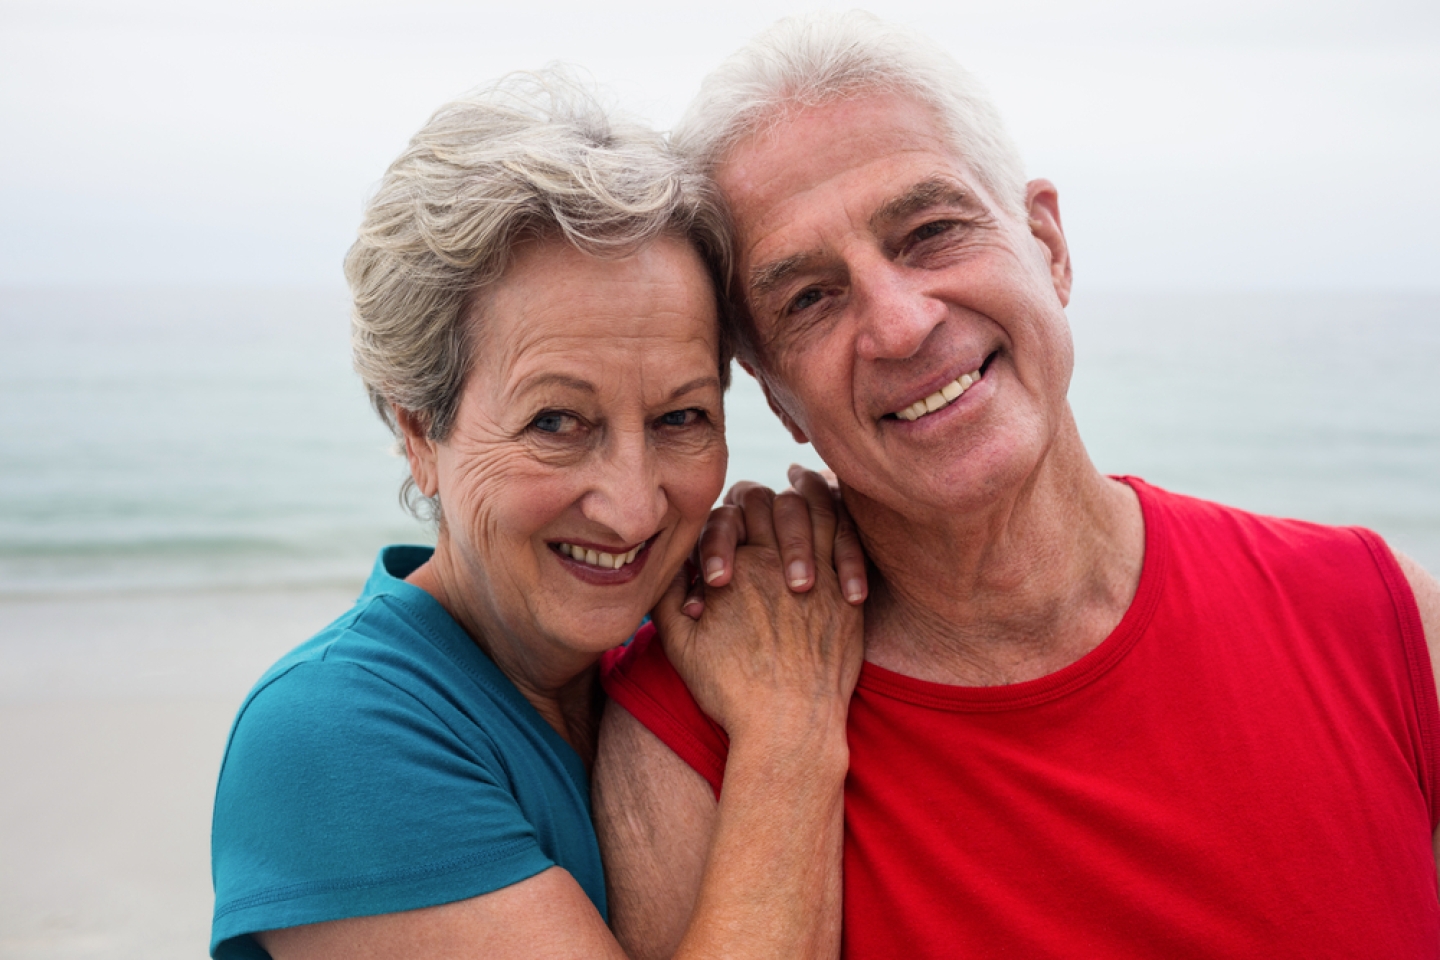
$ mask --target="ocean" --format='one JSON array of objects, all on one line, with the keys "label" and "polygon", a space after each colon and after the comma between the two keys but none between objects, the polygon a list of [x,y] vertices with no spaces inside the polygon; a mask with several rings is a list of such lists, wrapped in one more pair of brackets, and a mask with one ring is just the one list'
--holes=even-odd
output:
[{"label": "ocean", "polygon": [[[111,289],[0,289],[0,597],[360,584],[382,543],[431,539],[429,530],[403,512],[396,497],[404,468],[348,365],[346,297],[338,291],[213,288]],[[1435,572],[1440,567],[1440,293],[1129,294],[1081,291],[1070,309],[1078,356],[1071,395],[1083,436],[1099,468],[1268,513],[1372,527]],[[754,384],[739,370],[728,403],[731,477],[782,483],[786,463],[820,463],[811,449],[795,445],[770,414]]]}]

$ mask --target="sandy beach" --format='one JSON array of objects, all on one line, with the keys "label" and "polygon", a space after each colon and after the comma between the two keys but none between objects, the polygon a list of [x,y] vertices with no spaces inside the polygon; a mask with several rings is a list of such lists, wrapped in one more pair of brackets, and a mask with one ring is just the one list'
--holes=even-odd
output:
[{"label": "sandy beach", "polygon": [[218,591],[0,600],[0,888],[0,960],[195,960],[206,955],[212,899],[209,864],[210,807],[223,745],[234,711],[251,684],[275,658],[348,607],[360,585],[287,591]]}]

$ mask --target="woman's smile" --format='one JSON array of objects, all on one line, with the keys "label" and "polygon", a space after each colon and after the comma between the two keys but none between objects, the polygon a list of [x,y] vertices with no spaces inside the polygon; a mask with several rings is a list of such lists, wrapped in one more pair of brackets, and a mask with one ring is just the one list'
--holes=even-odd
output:
[{"label": "woman's smile", "polygon": [[635,579],[643,569],[649,554],[648,548],[655,538],[651,538],[627,549],[616,550],[581,542],[562,541],[551,545],[560,560],[560,567],[585,583],[600,586],[609,586],[628,583]]}]

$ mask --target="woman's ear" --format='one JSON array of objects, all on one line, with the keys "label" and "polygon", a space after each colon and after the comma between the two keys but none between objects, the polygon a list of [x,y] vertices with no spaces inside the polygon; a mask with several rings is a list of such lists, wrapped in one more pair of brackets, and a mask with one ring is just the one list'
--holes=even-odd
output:
[{"label": "woman's ear", "polygon": [[438,474],[436,462],[436,443],[427,436],[427,426],[422,416],[392,404],[392,411],[402,433],[405,453],[416,488],[424,497],[434,497],[438,490]]}]

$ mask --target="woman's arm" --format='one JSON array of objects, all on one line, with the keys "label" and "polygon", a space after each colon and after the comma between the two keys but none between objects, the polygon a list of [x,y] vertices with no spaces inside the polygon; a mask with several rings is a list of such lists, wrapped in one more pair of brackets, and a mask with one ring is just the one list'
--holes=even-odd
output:
[{"label": "woman's arm", "polygon": [[682,939],[695,906],[720,806],[710,784],[628,711],[613,700],[606,704],[592,784],[593,811],[605,870],[611,929],[634,960],[661,960],[672,955]]},{"label": "woman's arm", "polygon": [[406,960],[453,960],[480,958],[536,960],[540,958],[594,958],[622,960],[626,957],[579,884],[564,869],[555,866],[533,877],[491,893],[453,903],[404,912],[346,919],[270,931],[255,936],[275,960]]},{"label": "woman's arm", "polygon": [[[723,851],[725,820],[710,784],[624,709],[613,702],[606,709],[592,788],[594,811],[606,869],[612,929],[634,958],[669,957],[680,942],[701,895],[704,867]],[[798,502],[807,508],[800,537],[808,553],[812,540],[817,546],[812,578],[818,568],[825,587],[831,590],[849,563],[851,578],[863,573],[863,558],[830,488],[820,475],[792,469],[793,490],[778,496],[754,484],[733,487],[725,509],[715,516],[724,534],[709,543],[729,544],[727,561],[733,561],[736,542],[746,539],[746,517],[767,536],[773,515],[780,547],[787,571],[795,554],[784,546],[796,537],[794,514],[784,508]],[[838,950],[841,897],[839,851],[843,837],[842,800],[830,812],[806,813],[800,832],[794,832],[793,810],[785,811],[770,822],[790,836],[769,838],[771,844],[791,843],[794,856],[808,857],[812,869],[826,871],[811,887],[782,897],[809,926],[806,936]],[[793,737],[774,748],[773,759],[793,749],[787,772],[824,777],[812,744]],[[739,759],[731,752],[726,761],[722,800],[728,800],[747,786],[737,780]],[[735,731],[707,700],[706,692],[692,680],[689,685],[707,712],[725,725],[735,749]],[[843,702],[819,693],[803,703],[847,703],[854,676],[847,676]],[[767,596],[764,583],[745,586],[739,596]],[[728,650],[744,639],[725,638],[708,649]],[[808,717],[803,725],[809,732],[825,729],[826,725]],[[712,602],[723,602],[728,594],[712,589]],[[820,843],[821,849],[805,853],[805,843]],[[854,550],[842,556],[846,536]],[[675,661],[674,643],[666,650]]]},{"label": "woman's arm", "polygon": [[[737,551],[733,579],[727,587],[710,590],[704,615],[696,624],[669,603],[675,591],[657,608],[655,620],[669,658],[707,714],[724,727],[730,739],[724,781],[690,921],[676,954],[725,941],[735,956],[831,957],[838,954],[840,922],[840,861],[843,838],[843,785],[848,766],[846,716],[863,655],[861,611],[843,600],[830,555],[836,521],[827,492],[813,504],[816,580],[812,591],[797,595],[782,585],[782,559],[772,524],[772,494],[761,489],[743,500],[748,543]],[[647,955],[643,937],[621,941],[639,955]]]},{"label": "woman's arm", "polygon": [[[667,652],[708,711],[727,728],[731,741],[724,788],[718,806],[702,782],[713,815],[704,823],[703,846],[692,858],[689,902],[673,942],[661,946],[644,937],[625,941],[639,956],[832,957],[838,954],[844,779],[848,763],[844,720],[862,656],[860,612],[841,598],[830,550],[836,520],[827,503],[815,505],[816,587],[800,595],[785,588],[768,490],[745,498],[746,546],[738,549],[729,586],[709,592],[705,615],[697,622],[682,613],[686,584],[677,579],[654,613]],[[554,867],[534,877],[480,897],[426,909],[276,930],[257,937],[276,959],[338,957],[620,957],[625,955],[572,877]]]}]

